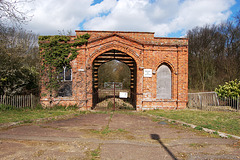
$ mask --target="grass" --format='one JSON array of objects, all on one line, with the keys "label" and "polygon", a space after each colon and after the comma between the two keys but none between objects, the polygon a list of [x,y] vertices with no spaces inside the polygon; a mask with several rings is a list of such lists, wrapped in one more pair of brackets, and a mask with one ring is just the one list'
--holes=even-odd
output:
[{"label": "grass", "polygon": [[98,148],[92,151],[91,152],[92,160],[98,158],[99,158],[100,152],[100,148]]},{"label": "grass", "polygon": [[107,127],[102,130],[91,130],[92,133],[94,133],[102,135],[108,135],[110,133],[117,133],[115,134],[120,133],[127,133],[129,132],[124,129],[118,128],[120,129],[114,130],[110,130],[109,127]]},{"label": "grass", "polygon": [[76,108],[72,107],[67,108],[58,106],[55,107],[50,109],[35,108],[37,109],[22,109],[4,110],[0,110],[0,124],[5,123],[13,122],[17,122],[21,121],[24,123],[32,123],[34,120],[44,118],[54,117],[63,115],[76,114],[74,115],[84,114],[81,112],[76,110]]},{"label": "grass", "polygon": [[90,152],[91,160],[96,160],[100,159],[100,155],[101,149],[99,144],[98,148],[94,149],[96,150],[91,150]]},{"label": "grass", "polygon": [[110,133],[119,133],[128,132],[126,131],[125,130],[120,128],[116,130],[111,130],[109,129],[109,125],[111,121],[113,116],[113,112],[109,112],[110,114],[110,119],[108,120],[108,124],[107,125],[104,129],[100,130],[92,130],[92,133],[95,133],[103,135],[108,135]]},{"label": "grass", "polygon": [[240,113],[238,112],[230,112],[210,111],[206,111],[192,110],[186,109],[184,110],[163,110],[145,111],[149,114],[155,115],[181,121],[192,124],[197,125],[196,129],[201,130],[202,127],[207,128],[226,133],[235,135],[240,136]]},{"label": "grass", "polygon": [[[15,107],[9,106],[2,106],[1,104],[0,109],[0,124],[12,122],[18,122],[20,121],[24,123],[31,123],[35,121],[33,120],[44,118],[55,117],[57,116],[68,115],[72,114],[75,115],[86,114],[90,112],[86,111],[77,111],[78,107],[76,106],[71,106],[67,107],[59,105],[57,106],[51,107],[53,108],[44,109],[40,106],[39,106],[34,109],[27,108],[25,109],[16,109]],[[100,111],[96,112],[92,112],[92,114],[107,114],[111,113],[110,119],[111,121],[112,115],[114,113],[107,111]],[[104,132],[108,132],[107,128]]]},{"label": "grass", "polygon": [[200,126],[196,126],[194,129],[202,131],[200,130],[202,130],[204,129]]}]

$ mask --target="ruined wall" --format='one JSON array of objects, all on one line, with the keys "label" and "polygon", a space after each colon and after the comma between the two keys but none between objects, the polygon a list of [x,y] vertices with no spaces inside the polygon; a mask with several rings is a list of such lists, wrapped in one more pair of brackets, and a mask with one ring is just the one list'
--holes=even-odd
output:
[{"label": "ruined wall", "polygon": [[[72,70],[72,97],[57,97],[53,98],[54,104],[64,104],[62,105],[76,104],[84,110],[90,109],[92,106],[92,64],[95,58],[103,53],[112,49],[121,51],[132,57],[135,61],[137,66],[136,99],[136,110],[144,110],[165,108],[169,109],[180,108],[185,108],[187,103],[188,83],[188,40],[184,38],[159,38],[154,37],[154,33],[148,32],[125,32],[103,31],[76,31],[76,36],[84,34],[88,32],[91,36],[87,45],[82,46],[79,48],[79,54],[76,59],[71,62]],[[167,65],[171,71],[171,99],[160,99],[157,95],[157,69],[163,64]],[[144,69],[152,69],[152,77],[144,77]],[[46,104],[50,101],[47,96],[41,98],[41,102]]]}]

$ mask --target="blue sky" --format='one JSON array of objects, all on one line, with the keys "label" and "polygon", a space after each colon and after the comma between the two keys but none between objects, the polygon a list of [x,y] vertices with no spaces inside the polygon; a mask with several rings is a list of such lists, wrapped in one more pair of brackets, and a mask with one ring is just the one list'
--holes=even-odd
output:
[{"label": "blue sky", "polygon": [[121,31],[132,31],[155,32],[155,36],[170,37],[185,37],[187,30],[191,29],[197,26],[203,26],[207,24],[218,24],[225,21],[238,11],[240,10],[240,0],[36,0],[29,6],[32,10],[33,18],[26,26],[27,29],[41,35],[51,35],[58,34],[59,30],[69,31],[70,30],[74,33],[75,30],[98,30]]}]

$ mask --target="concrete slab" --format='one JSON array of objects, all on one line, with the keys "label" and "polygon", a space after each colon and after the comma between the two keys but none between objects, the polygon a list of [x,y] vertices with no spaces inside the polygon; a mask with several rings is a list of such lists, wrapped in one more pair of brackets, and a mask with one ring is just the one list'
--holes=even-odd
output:
[{"label": "concrete slab", "polygon": [[240,159],[240,141],[235,139],[225,139],[218,137],[213,137],[203,134],[199,131],[194,131],[190,128],[180,126],[176,126],[169,123],[162,124],[157,122],[152,121],[152,118],[147,116],[131,114],[109,113],[108,114],[90,113],[91,114],[82,115],[73,118],[48,122],[33,124],[0,130],[0,159],[87,159],[161,159]]}]

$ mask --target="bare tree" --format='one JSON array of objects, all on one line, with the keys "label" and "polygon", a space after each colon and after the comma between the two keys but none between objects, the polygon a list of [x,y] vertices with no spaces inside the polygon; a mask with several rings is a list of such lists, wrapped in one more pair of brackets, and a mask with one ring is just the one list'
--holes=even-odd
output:
[{"label": "bare tree", "polygon": [[27,10],[23,8],[27,4],[32,2],[32,0],[0,0],[0,23],[8,26],[11,25],[9,26],[15,25],[13,26],[18,26],[27,22],[31,20],[32,15],[30,15],[31,10]]},{"label": "bare tree", "polygon": [[234,17],[235,21],[238,25],[239,27],[240,25],[240,11],[238,11],[236,15]]},{"label": "bare tree", "polygon": [[219,25],[206,26],[202,27],[197,27],[189,31],[188,32],[187,36],[189,39],[189,86],[190,90],[201,91],[207,91],[214,90],[219,84],[223,84],[227,81],[236,79],[240,77],[240,40],[240,24],[238,20],[234,21],[228,21]]},{"label": "bare tree", "polygon": [[219,72],[221,71],[222,73],[222,79],[223,77],[225,81],[235,80],[233,79],[239,78],[239,70],[240,64],[239,66],[240,58],[240,30],[239,25],[237,25],[232,22],[228,22],[223,24],[219,27],[219,32],[221,33],[224,38],[224,41],[225,47],[221,54],[219,58],[219,66],[221,66],[221,68]]},{"label": "bare tree", "polygon": [[218,44],[216,43],[218,38],[217,27],[213,25],[214,26],[208,26],[208,25],[204,27],[197,27],[192,30],[188,32],[189,44],[189,68],[190,76],[189,83],[190,81],[190,86],[195,86],[195,88],[200,89],[203,91],[209,88],[209,86],[213,83],[212,81],[215,75],[214,56],[214,52]]},{"label": "bare tree", "polygon": [[0,94],[8,95],[21,94],[28,92],[37,92],[38,88],[38,64],[39,59],[38,58],[38,48],[37,44],[38,40],[38,36],[32,33],[29,33],[25,31],[14,28],[9,28],[3,27],[0,31],[0,51],[1,49],[0,56]]},{"label": "bare tree", "polygon": [[38,87],[37,79],[38,71],[37,67],[38,61],[38,36],[34,34],[21,29],[22,24],[24,24],[30,20],[32,16],[30,13],[31,9],[27,10],[25,6],[34,1],[30,0],[0,0],[0,94],[9,95],[18,94],[22,94],[26,92],[33,92],[32,89],[36,91]]},{"label": "bare tree", "polygon": [[104,82],[119,82],[123,83],[123,88],[125,89],[129,89],[130,87],[130,83],[131,75],[130,70],[128,66],[122,62],[115,60],[111,60],[113,61],[110,61],[101,65],[98,71],[99,79],[99,88],[101,88],[102,89],[104,85]]}]

